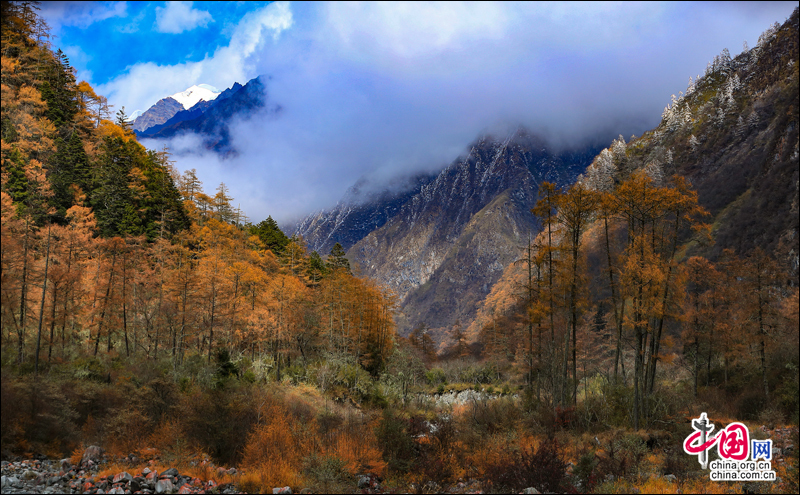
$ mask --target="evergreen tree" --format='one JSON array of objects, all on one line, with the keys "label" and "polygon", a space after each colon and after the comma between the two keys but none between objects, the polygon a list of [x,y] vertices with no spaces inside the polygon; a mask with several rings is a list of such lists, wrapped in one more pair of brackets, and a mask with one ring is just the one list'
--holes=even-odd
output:
[{"label": "evergreen tree", "polygon": [[276,221],[270,216],[267,219],[262,221],[251,229],[251,234],[258,236],[266,248],[270,250],[277,255],[282,254],[290,239],[281,231]]},{"label": "evergreen tree", "polygon": [[327,260],[327,266],[329,271],[343,270],[349,274],[351,273],[350,264],[346,256],[346,254],[341,244],[337,242],[332,248]]}]

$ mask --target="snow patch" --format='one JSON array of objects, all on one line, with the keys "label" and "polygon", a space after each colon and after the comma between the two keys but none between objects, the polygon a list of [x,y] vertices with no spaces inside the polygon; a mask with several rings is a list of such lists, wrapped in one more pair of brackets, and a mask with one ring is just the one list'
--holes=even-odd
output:
[{"label": "snow patch", "polygon": [[221,92],[216,88],[206,84],[202,84],[198,85],[194,85],[184,91],[171,95],[170,96],[181,104],[185,109],[189,109],[202,100],[207,101],[213,101]]}]

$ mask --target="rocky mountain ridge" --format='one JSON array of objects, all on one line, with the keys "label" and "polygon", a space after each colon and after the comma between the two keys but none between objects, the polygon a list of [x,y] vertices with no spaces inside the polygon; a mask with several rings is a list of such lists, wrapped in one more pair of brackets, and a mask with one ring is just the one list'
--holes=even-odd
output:
[{"label": "rocky mountain ridge", "polygon": [[[546,180],[562,185],[571,184],[590,162],[598,148],[589,147],[576,151],[556,153],[543,141],[520,127],[501,139],[486,134],[474,142],[466,155],[457,159],[435,177],[419,177],[410,190],[399,194],[377,193],[370,201],[354,205],[345,198],[331,212],[321,212],[304,220],[298,229],[311,249],[318,250],[336,242],[352,244],[347,255],[364,275],[374,278],[395,292],[400,302],[399,332],[404,336],[414,326],[422,324],[431,328],[432,335],[443,338],[456,322],[468,322],[474,315],[476,306],[488,292],[507,264],[515,260],[520,243],[538,228],[530,211],[536,201],[539,183]],[[377,219],[385,222],[365,233],[372,225],[356,219]]]},{"label": "rocky mountain ridge", "polygon": [[[189,109],[183,109],[183,106],[164,122],[151,126],[144,130],[135,132],[138,138],[170,139],[183,133],[192,133],[202,136],[204,147],[225,156],[233,155],[237,153],[231,142],[230,124],[235,119],[246,119],[253,113],[264,109],[267,105],[267,94],[265,82],[268,78],[260,75],[241,86],[238,82],[218,95],[213,101],[200,100]],[[281,107],[274,105],[266,109],[268,114],[277,114]]]}]

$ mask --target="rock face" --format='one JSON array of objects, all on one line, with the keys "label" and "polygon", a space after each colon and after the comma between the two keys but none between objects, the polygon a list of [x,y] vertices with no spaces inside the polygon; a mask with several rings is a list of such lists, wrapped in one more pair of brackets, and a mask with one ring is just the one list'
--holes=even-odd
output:
[{"label": "rock face", "polygon": [[[230,125],[233,119],[246,119],[254,112],[265,108],[267,100],[265,78],[259,77],[249,81],[245,86],[236,83],[230,88],[224,91],[213,101],[200,101],[187,111],[181,107],[169,120],[136,133],[138,138],[150,138],[169,139],[183,133],[194,133],[202,136],[204,146],[223,155],[235,155],[236,151],[231,144]],[[281,107],[273,106],[268,109],[268,114],[278,113]]]},{"label": "rock face", "polygon": [[158,125],[163,124],[169,120],[179,112],[184,111],[184,107],[177,101],[169,96],[160,100],[132,122],[132,128],[136,131],[141,132]]},{"label": "rock face", "polygon": [[295,233],[302,236],[306,243],[308,251],[316,251],[322,255],[327,255],[337,241],[346,250],[371,232],[383,226],[388,220],[396,215],[404,204],[419,192],[421,188],[435,179],[436,174],[420,174],[413,177],[399,180],[376,189],[369,179],[363,178],[349,189],[342,200],[333,209],[320,211],[307,217],[294,229]]},{"label": "rock face", "polygon": [[530,234],[535,235],[537,226],[530,210],[536,203],[538,187],[543,180],[563,186],[572,183],[588,164],[597,150],[593,148],[576,153],[554,153],[541,140],[521,128],[501,139],[485,135],[472,145],[466,157],[459,158],[407,200],[385,224],[362,238],[349,249],[348,258],[360,266],[363,274],[378,280],[398,295],[401,311],[398,323],[400,335],[407,335],[414,326],[423,324],[430,328],[430,334],[441,341],[457,321],[465,325],[475,316],[476,306],[487,294],[507,264],[519,257],[520,249]]},{"label": "rock face", "polygon": [[782,26],[775,25],[764,32],[755,47],[732,58],[726,50],[710,64],[705,75],[690,83],[685,95],[675,98],[665,111],[659,126],[623,146],[613,161],[599,157],[588,171],[590,176],[597,166],[610,164],[616,171],[616,181],[624,180],[631,171],[648,167],[666,179],[676,173],[688,179],[698,194],[698,202],[712,215],[704,221],[712,225],[715,242],[709,247],[696,246],[687,251],[689,256],[697,254],[714,259],[725,249],[732,249],[740,256],[745,256],[758,247],[785,264],[796,282],[798,275],[798,256],[800,252],[798,183],[800,130],[798,119],[798,56],[798,9]]}]

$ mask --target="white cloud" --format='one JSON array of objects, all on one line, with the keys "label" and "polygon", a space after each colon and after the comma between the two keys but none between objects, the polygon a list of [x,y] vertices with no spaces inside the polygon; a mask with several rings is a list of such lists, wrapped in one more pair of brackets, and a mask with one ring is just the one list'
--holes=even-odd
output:
[{"label": "white cloud", "polygon": [[165,33],[177,34],[200,27],[206,27],[209,22],[213,22],[213,18],[209,12],[192,8],[193,2],[189,1],[166,1],[166,7],[156,7],[156,25],[157,31]]},{"label": "white cloud", "polygon": [[290,28],[293,23],[292,13],[285,2],[276,2],[245,15],[233,31],[229,45],[219,48],[211,55],[199,61],[182,63],[171,65],[160,65],[150,62],[132,65],[124,73],[107,83],[97,85],[97,90],[108,97],[110,102],[118,107],[124,105],[131,109],[147,109],[163,97],[184,90],[194,84],[206,83],[221,89],[229,87],[235,82],[245,83],[258,75],[253,57],[269,43],[274,43],[282,31]]},{"label": "white cloud", "polygon": [[114,104],[146,109],[158,99],[197,83],[209,83],[221,89],[264,73],[273,77],[267,84],[269,101],[282,107],[279,118],[255,118],[232,127],[233,144],[242,155],[224,161],[212,154],[197,154],[197,140],[184,138],[172,141],[179,169],[196,168],[210,193],[222,179],[255,222],[270,215],[282,222],[333,203],[363,174],[391,175],[441,167],[454,159],[478,134],[489,127],[520,123],[550,138],[572,144],[583,140],[641,133],[657,123],[670,95],[684,89],[689,76],[702,72],[706,65],[723,47],[737,48],[746,37],[752,46],[759,33],[776,20],[784,20],[775,11],[791,13],[792,3],[737,7],[741,4],[689,3],[336,3],[275,3],[244,16],[232,32],[230,43],[202,61],[168,66],[137,64],[122,76],[98,89]]},{"label": "white cloud", "polygon": [[96,22],[115,17],[127,17],[127,2],[73,1],[75,2],[40,2],[40,14],[57,35],[62,26],[73,26],[85,28]]}]

